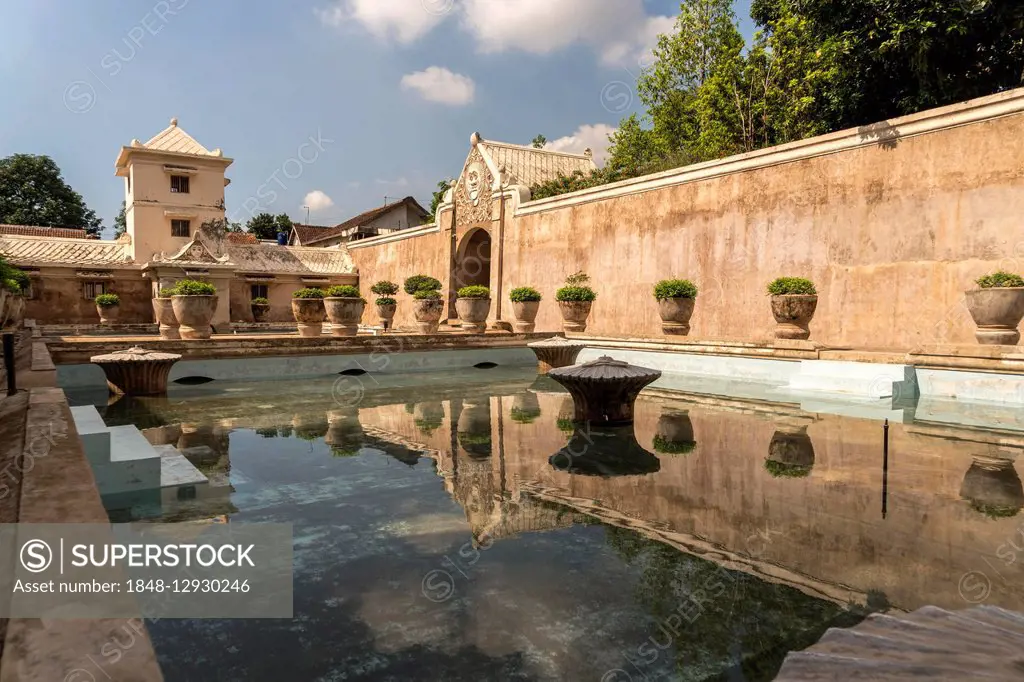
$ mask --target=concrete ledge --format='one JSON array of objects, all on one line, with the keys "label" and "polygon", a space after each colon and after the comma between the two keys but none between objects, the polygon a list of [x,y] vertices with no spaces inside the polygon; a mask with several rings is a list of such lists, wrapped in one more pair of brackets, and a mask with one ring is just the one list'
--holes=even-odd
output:
[{"label": "concrete ledge", "polygon": [[[129,619],[71,620],[13,619],[9,620],[0,667],[0,682],[35,682],[43,680],[102,679],[112,682],[159,682],[164,680],[142,618]],[[90,466],[81,447],[63,391],[56,389],[34,389],[30,392],[25,434],[25,448],[33,457],[34,466],[24,474],[19,509],[19,523],[109,523],[108,517],[101,503]],[[125,641],[134,639],[134,645],[121,651],[122,657],[118,663],[101,666],[97,661],[107,662],[102,654],[103,646],[113,641]]]}]

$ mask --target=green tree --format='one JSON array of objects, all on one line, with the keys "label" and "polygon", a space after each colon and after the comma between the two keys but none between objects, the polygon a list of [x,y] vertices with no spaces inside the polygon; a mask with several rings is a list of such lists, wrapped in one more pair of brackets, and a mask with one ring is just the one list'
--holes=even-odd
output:
[{"label": "green tree", "polygon": [[443,201],[445,193],[452,187],[454,181],[450,177],[449,179],[445,179],[437,183],[437,190],[433,193],[430,205],[430,211],[429,222],[436,222],[436,213],[438,208]]},{"label": "green tree", "polygon": [[274,218],[276,232],[282,232],[290,234],[293,227],[293,223],[289,216],[285,213],[282,213]]},{"label": "green tree", "polygon": [[123,200],[118,214],[114,220],[114,237],[117,238],[127,232],[126,215],[126,201]]},{"label": "green tree", "polygon": [[547,142],[547,138],[542,134],[538,134],[531,142],[532,146],[539,149],[544,147]]},{"label": "green tree", "polygon": [[43,155],[16,154],[0,159],[0,222],[10,224],[84,228],[92,235],[98,235],[103,226],[102,221],[85,203],[81,195],[73,190],[65,181],[57,164],[50,157]]},{"label": "green tree", "polygon": [[275,240],[278,232],[277,219],[272,214],[264,212],[251,217],[247,222],[245,228],[248,232],[254,235],[257,239],[266,240]]}]

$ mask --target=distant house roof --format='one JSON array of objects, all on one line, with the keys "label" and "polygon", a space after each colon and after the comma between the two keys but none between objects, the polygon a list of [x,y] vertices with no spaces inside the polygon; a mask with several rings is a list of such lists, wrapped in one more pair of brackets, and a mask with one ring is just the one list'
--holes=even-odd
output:
[{"label": "distant house roof", "polygon": [[259,239],[253,234],[246,232],[228,232],[225,239],[234,244],[256,244],[260,243]]},{"label": "distant house roof", "polygon": [[79,239],[54,237],[43,239],[33,235],[0,234],[0,252],[14,264],[27,266],[52,264],[114,267],[131,265],[130,244],[123,242],[92,239]]},{"label": "distant house roof", "polygon": [[92,239],[84,228],[50,227],[0,224],[0,235],[14,235],[43,237]]},{"label": "distant house roof", "polygon": [[430,216],[429,212],[412,197],[408,196],[398,202],[387,204],[361,213],[333,227],[313,235],[309,241],[303,239],[299,240],[305,245],[311,245],[343,234],[350,230],[367,225],[401,206],[409,206],[423,221]]},{"label": "distant house roof", "polygon": [[560,175],[570,175],[577,171],[589,173],[597,168],[591,153],[576,154],[507,143],[484,140],[477,133],[474,137],[482,153],[491,159],[495,168],[505,170],[507,184],[533,186],[556,178]]},{"label": "distant house roof", "polygon": [[310,241],[314,240],[326,231],[334,229],[334,226],[325,226],[298,224],[293,224],[293,230],[289,242],[301,245],[307,245]]}]

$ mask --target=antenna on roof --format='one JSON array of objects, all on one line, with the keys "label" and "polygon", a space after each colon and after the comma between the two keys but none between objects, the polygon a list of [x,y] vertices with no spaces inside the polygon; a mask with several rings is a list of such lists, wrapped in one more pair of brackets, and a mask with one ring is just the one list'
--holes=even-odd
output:
[{"label": "antenna on roof", "polygon": [[388,201],[390,197],[387,195],[385,195],[384,198],[384,205],[386,206],[388,205]]}]

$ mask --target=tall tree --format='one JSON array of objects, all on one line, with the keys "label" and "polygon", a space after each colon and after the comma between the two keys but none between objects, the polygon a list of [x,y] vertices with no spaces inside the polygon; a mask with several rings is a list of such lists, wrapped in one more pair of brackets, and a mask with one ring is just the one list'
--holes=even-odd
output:
[{"label": "tall tree", "polygon": [[81,195],[73,190],[65,181],[57,164],[50,157],[43,155],[15,154],[0,160],[0,222],[12,224],[80,228],[85,228],[91,235],[98,235],[103,226],[95,212],[87,207]]},{"label": "tall tree", "polygon": [[277,221],[274,215],[264,212],[251,217],[246,224],[245,229],[252,234],[258,239],[263,240],[275,240],[278,232]]},{"label": "tall tree", "polygon": [[293,227],[293,223],[289,216],[285,213],[282,213],[275,217],[275,226],[278,233],[282,232],[291,234],[290,233]]},{"label": "tall tree", "polygon": [[430,213],[429,220],[432,222],[436,221],[436,213],[438,208],[443,201],[445,193],[452,187],[453,181],[450,177],[437,183],[437,190],[433,193],[430,205]]},{"label": "tall tree", "polygon": [[547,138],[542,134],[538,134],[531,142],[532,146],[539,149],[544,147],[547,142]]},{"label": "tall tree", "polygon": [[114,220],[114,237],[117,238],[126,233],[127,229],[126,218],[126,201],[123,200],[118,214]]}]

